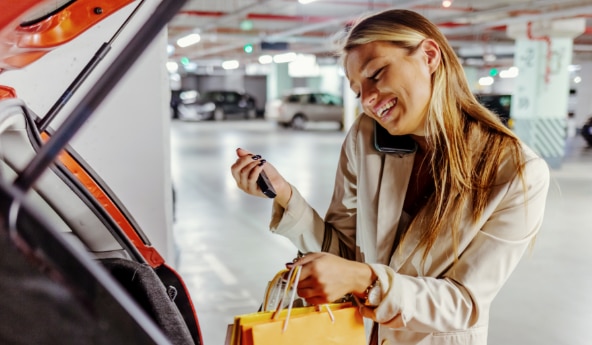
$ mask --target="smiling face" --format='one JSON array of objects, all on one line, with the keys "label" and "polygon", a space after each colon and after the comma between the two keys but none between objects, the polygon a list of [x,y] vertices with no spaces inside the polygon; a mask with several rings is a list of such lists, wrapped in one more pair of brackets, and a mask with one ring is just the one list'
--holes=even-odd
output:
[{"label": "smiling face", "polygon": [[393,135],[404,135],[409,134],[424,136],[426,116],[431,95],[431,76],[438,66],[440,59],[438,45],[432,40],[427,39],[422,41],[414,51],[399,47],[390,42],[382,41],[376,41],[357,46],[347,52],[344,62],[345,69],[352,89],[360,98],[364,112],[375,119]]}]

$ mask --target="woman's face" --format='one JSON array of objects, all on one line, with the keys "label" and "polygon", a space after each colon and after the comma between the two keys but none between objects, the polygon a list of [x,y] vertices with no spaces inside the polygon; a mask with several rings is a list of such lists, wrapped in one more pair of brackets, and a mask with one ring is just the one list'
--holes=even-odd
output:
[{"label": "woman's face", "polygon": [[435,70],[440,60],[440,54],[437,44],[432,40],[424,40],[414,52],[410,54],[408,50],[396,46],[386,41],[377,41],[356,47],[347,54],[345,61],[345,69],[352,89],[360,99],[364,112],[375,119],[393,135],[404,135],[409,134],[425,136],[424,127],[431,94],[431,75]]}]

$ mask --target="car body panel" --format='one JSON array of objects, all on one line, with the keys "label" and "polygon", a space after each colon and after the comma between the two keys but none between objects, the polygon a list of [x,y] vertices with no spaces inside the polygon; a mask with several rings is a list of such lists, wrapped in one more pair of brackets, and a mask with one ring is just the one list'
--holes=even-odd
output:
[{"label": "car body panel", "polygon": [[177,105],[177,117],[184,120],[222,120],[227,118],[227,116],[241,116],[245,118],[252,118],[256,117],[256,103],[255,99],[252,95],[235,91],[221,90],[214,90],[205,92],[201,95],[193,90],[181,92],[180,101]]},{"label": "car body panel", "polygon": [[325,92],[307,91],[293,91],[285,94],[283,97],[271,101],[266,105],[265,116],[266,120],[273,121],[283,125],[291,125],[293,126],[301,120],[307,122],[336,122],[342,125],[344,111],[342,97]]}]

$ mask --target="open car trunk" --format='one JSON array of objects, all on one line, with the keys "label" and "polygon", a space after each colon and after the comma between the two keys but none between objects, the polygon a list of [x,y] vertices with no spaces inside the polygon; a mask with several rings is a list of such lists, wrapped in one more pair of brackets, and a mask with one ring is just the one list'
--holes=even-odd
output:
[{"label": "open car trunk", "polygon": [[[168,0],[161,3],[134,38],[58,128],[54,130],[48,125],[69,97],[62,96],[43,118],[33,113],[10,87],[0,87],[0,278],[0,343],[19,344],[203,344],[196,314],[182,279],[164,260],[113,192],[85,161],[67,144],[155,36],[181,7],[185,1]],[[141,6],[143,2],[130,0],[102,1],[75,0],[51,2],[26,0],[20,1],[1,0],[3,10],[0,19],[0,72],[24,66],[40,58],[58,44],[65,44],[108,15],[126,6]],[[63,95],[72,95],[109,49],[104,45]],[[23,46],[29,36],[35,36],[38,45]],[[90,16],[88,11],[98,12],[98,7],[103,17]],[[56,30],[63,34],[56,43]]]}]

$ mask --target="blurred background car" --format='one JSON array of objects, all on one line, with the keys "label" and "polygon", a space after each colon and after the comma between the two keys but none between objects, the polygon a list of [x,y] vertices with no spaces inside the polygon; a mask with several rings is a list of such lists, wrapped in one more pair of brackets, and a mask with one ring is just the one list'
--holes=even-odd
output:
[{"label": "blurred background car", "polygon": [[508,94],[476,94],[475,96],[480,103],[487,108],[498,115],[504,124],[510,128],[514,128],[510,114],[511,102],[512,96]]},{"label": "blurred background car", "polygon": [[[252,95],[235,91],[219,90],[208,91],[200,95],[198,91],[192,90],[179,93],[179,101],[176,105],[176,109],[177,118],[184,120],[214,120],[219,121],[224,120],[231,116],[240,116],[247,119],[252,119],[257,116],[256,105],[256,100]],[[175,113],[173,108],[173,115]]]},{"label": "blurred background car", "polygon": [[584,124],[581,129],[580,132],[586,141],[589,147],[592,147],[592,116],[588,118],[588,119]]},{"label": "blurred background car", "polygon": [[290,127],[301,130],[305,129],[307,122],[338,122],[340,130],[343,126],[343,120],[344,112],[342,97],[325,92],[316,92],[308,90],[301,90],[295,89],[283,95],[281,98],[273,100],[267,103],[264,115],[266,120],[274,121],[281,126],[286,127]]}]

